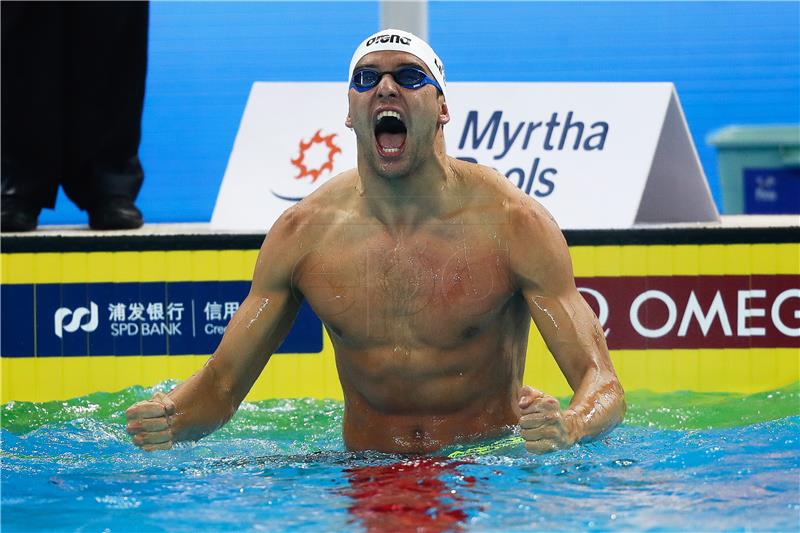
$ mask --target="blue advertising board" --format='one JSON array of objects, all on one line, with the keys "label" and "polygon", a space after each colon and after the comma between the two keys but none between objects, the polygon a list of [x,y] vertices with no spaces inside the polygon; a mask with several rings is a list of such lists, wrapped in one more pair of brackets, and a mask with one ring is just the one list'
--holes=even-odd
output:
[{"label": "blue advertising board", "polygon": [[747,168],[743,169],[744,179],[744,197],[745,213],[752,214],[800,214],[800,167],[782,167],[780,168],[754,169]]},{"label": "blue advertising board", "polygon": [[[2,337],[0,344],[3,357],[115,355],[167,355],[212,354],[220,342],[226,326],[248,293],[250,281],[209,281],[203,282],[87,283],[61,284],[0,284]],[[304,302],[290,332],[276,353],[319,353],[322,349],[322,324],[308,304]]]}]

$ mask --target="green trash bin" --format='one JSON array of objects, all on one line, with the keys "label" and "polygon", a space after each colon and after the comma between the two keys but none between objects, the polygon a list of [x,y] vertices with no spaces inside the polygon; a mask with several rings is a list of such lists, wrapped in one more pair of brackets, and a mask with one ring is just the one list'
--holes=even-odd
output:
[{"label": "green trash bin", "polygon": [[772,214],[789,214],[800,213],[800,125],[759,126],[729,126],[711,133],[707,139],[708,143],[716,147],[718,155],[718,164],[722,190],[723,210],[725,214],[753,213]]}]

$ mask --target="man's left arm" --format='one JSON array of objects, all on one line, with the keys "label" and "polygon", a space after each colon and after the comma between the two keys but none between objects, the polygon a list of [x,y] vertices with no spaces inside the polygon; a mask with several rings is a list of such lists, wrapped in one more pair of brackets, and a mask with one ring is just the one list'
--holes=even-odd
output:
[{"label": "man's left arm", "polygon": [[566,243],[556,223],[543,207],[532,200],[521,205],[512,216],[513,227],[510,245],[512,268],[536,326],[574,393],[568,408],[562,411],[556,398],[524,386],[520,393],[521,429],[528,451],[541,453],[571,446],[575,443],[593,439],[611,430],[622,421],[625,413],[624,393],[612,364],[600,323],[575,286],[571,261]]}]

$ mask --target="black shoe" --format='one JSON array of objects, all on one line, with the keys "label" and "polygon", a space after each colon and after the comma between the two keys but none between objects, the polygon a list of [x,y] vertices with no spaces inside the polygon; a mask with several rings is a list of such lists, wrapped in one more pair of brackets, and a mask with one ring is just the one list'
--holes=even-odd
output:
[{"label": "black shoe", "polygon": [[41,211],[41,207],[26,199],[13,195],[3,195],[1,201],[0,209],[1,213],[0,226],[0,232],[24,232],[36,229],[38,222],[38,217]]},{"label": "black shoe", "polygon": [[127,198],[115,196],[106,198],[89,210],[89,225],[92,229],[101,230],[135,229],[143,226],[143,219],[142,214],[138,208],[134,205],[133,201]]}]

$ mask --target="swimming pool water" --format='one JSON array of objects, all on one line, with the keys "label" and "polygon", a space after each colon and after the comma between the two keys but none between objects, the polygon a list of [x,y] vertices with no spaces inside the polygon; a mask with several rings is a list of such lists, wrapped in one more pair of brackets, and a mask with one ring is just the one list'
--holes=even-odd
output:
[{"label": "swimming pool water", "polygon": [[2,407],[2,531],[10,531],[407,531],[650,530],[798,530],[800,515],[800,383],[779,390],[751,395],[680,393],[629,393],[627,422],[602,440],[544,456],[529,455],[521,446],[506,447],[489,454],[454,459],[346,452],[340,434],[342,404],[332,400],[275,400],[244,404],[232,421],[220,431],[198,443],[182,445],[169,452],[143,453],[131,446],[124,428],[124,409],[133,402],[149,397],[155,389],[133,388],[117,393],[100,393],[68,401],[37,404],[13,402]]}]

